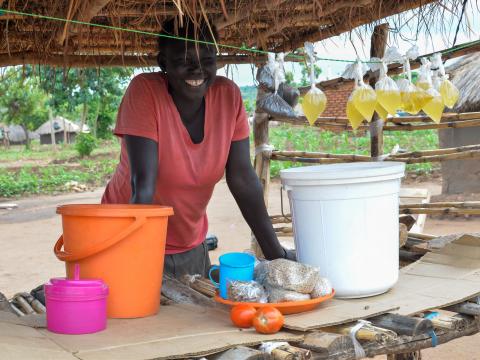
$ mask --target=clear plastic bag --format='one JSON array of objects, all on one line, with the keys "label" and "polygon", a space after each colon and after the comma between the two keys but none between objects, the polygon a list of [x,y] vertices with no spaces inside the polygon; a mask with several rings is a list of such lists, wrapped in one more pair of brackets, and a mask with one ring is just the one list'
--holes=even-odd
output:
[{"label": "clear plastic bag", "polygon": [[318,298],[324,296],[331,294],[333,290],[331,283],[327,278],[324,278],[320,277],[315,285],[313,290],[310,295],[312,299]]},{"label": "clear plastic bag", "polygon": [[348,66],[342,76],[345,78],[354,79],[355,81],[355,87],[347,103],[347,117],[355,120],[351,123],[354,128],[358,127],[359,123],[354,109],[366,120],[370,123],[374,112],[377,101],[377,97],[374,89],[370,86],[364,83],[363,76],[367,68],[358,59],[356,62]]},{"label": "clear plastic bag", "polygon": [[313,126],[318,117],[323,113],[326,107],[327,103],[327,99],[325,94],[320,89],[316,87],[315,83],[314,66],[315,62],[314,47],[312,43],[306,41],[305,46],[305,50],[309,58],[310,68],[310,81],[311,87],[307,93],[304,97],[302,104],[302,108],[305,115],[310,125]]},{"label": "clear plastic bag", "polygon": [[311,298],[310,294],[306,294],[288,290],[267,284],[266,289],[268,296],[268,302],[271,303],[289,302],[296,301],[301,301],[310,300]]},{"label": "clear plastic bag", "polygon": [[448,75],[445,72],[442,60],[441,59],[441,54],[437,53],[431,56],[432,68],[436,69],[436,75],[439,77],[440,81],[439,85],[437,89],[442,97],[442,99],[445,105],[450,108],[453,108],[458,100],[459,96],[459,91],[453,83],[448,79]]},{"label": "clear plastic bag", "polygon": [[305,294],[310,294],[318,280],[319,276],[319,271],[317,268],[297,262],[285,259],[276,259],[269,262],[266,268],[266,284],[271,286]]},{"label": "clear plastic bag", "polygon": [[267,64],[263,65],[259,70],[257,74],[256,78],[260,85],[265,87],[273,91],[275,90],[274,70],[275,68],[275,53],[268,53],[268,57]]},{"label": "clear plastic bag", "polygon": [[436,124],[440,123],[444,109],[444,103],[441,95],[438,91],[431,87],[427,92],[431,98],[422,108],[426,115],[428,115]]},{"label": "clear plastic bag", "polygon": [[346,107],[346,111],[347,117],[354,131],[358,128],[363,121],[364,119],[362,115],[358,111],[355,107],[352,101],[352,95],[350,95],[349,99],[348,99]]},{"label": "clear plastic bag", "polygon": [[375,90],[377,97],[377,105],[375,109],[381,118],[384,119],[388,116],[381,110],[384,110],[391,115],[395,115],[397,110],[401,107],[401,97],[400,92],[397,85],[394,80],[387,75],[387,68],[386,64],[382,61],[380,69],[380,74],[379,79],[375,85]]},{"label": "clear plastic bag", "polygon": [[426,58],[422,58],[421,61],[422,64],[420,68],[418,79],[416,85],[418,87],[426,91],[428,91],[428,89],[432,87],[432,78],[431,71],[430,66],[431,68],[431,64]]},{"label": "clear plastic bag", "polygon": [[256,263],[254,270],[254,280],[260,284],[265,286],[267,274],[269,261],[267,260],[261,260]]},{"label": "clear plastic bag", "polygon": [[232,281],[228,283],[227,293],[229,300],[240,302],[253,302],[264,303],[268,302],[268,297],[263,286],[255,281]]}]

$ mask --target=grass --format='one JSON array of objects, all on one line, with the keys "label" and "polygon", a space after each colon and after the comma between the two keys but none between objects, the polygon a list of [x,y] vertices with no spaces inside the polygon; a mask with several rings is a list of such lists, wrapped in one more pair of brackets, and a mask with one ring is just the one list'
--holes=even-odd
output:
[{"label": "grass", "polygon": [[[55,152],[50,145],[40,145],[38,141],[33,141],[30,150],[25,149],[25,145],[16,145],[12,146],[8,149],[1,149],[0,154],[0,164],[4,163],[20,161],[48,161],[53,159],[60,160],[67,160],[79,156],[73,144],[61,145],[57,145],[57,149]],[[119,151],[119,145],[117,141],[113,140],[103,141],[99,147],[93,151],[93,156],[101,154],[107,154],[112,152]]]},{"label": "grass", "polygon": [[[329,131],[323,131],[317,128],[297,127],[286,125],[270,128],[270,142],[276,149],[293,151],[294,150],[312,151],[325,152],[337,154],[348,154],[369,155],[370,149],[370,138],[368,133],[356,135],[351,132],[336,133]],[[400,148],[409,151],[434,149],[438,149],[438,136],[436,130],[420,130],[422,131],[404,132],[385,132],[384,137],[384,149],[386,153],[391,151],[394,146],[398,144]],[[280,161],[271,161],[271,176],[278,176],[280,170],[294,166],[303,166],[306,164]],[[428,173],[438,168],[438,165],[429,163],[417,164],[407,165],[407,171],[422,173]]]},{"label": "grass", "polygon": [[[72,145],[59,146],[56,151],[51,151],[51,146],[35,144],[32,150],[26,150],[22,147],[13,147],[0,153],[0,162],[9,162],[24,161],[27,165],[12,168],[0,167],[0,197],[7,198],[25,195],[38,194],[51,194],[69,190],[64,185],[71,181],[76,181],[93,187],[105,185],[106,181],[113,173],[118,162],[119,144],[115,141],[105,141],[93,152],[91,157],[83,159],[79,158],[77,153]],[[31,164],[32,160],[40,162]],[[53,158],[56,164],[50,163]]]},{"label": "grass", "polygon": [[[12,146],[9,150],[0,149],[0,197],[7,198],[35,194],[49,194],[67,191],[65,184],[70,181],[74,181],[94,187],[99,186],[104,186],[114,170],[118,162],[119,144],[115,139],[111,141],[103,141],[90,157],[84,159],[80,159],[73,145],[57,146],[57,151],[53,151],[51,146],[34,143],[31,150],[25,150],[23,146]],[[370,140],[368,133],[356,135],[350,132],[335,133],[314,128],[300,127],[283,125],[270,128],[270,142],[276,149],[314,151],[349,154],[349,153],[369,155]],[[403,149],[410,151],[432,149],[438,148],[438,136],[436,130],[426,130],[410,132],[386,132],[384,138],[384,148],[387,153],[397,144]],[[421,164],[408,165],[406,170],[422,173],[428,173],[437,168],[438,164],[425,163]],[[271,173],[273,177],[278,176],[280,170],[288,167],[305,165],[298,163],[271,161]],[[14,167],[8,168],[4,165],[13,165]]]}]

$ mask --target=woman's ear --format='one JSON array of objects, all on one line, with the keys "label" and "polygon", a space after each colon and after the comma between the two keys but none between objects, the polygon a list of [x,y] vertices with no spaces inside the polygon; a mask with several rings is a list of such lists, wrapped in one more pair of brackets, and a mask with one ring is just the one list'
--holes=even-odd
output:
[{"label": "woman's ear", "polygon": [[157,61],[158,65],[160,68],[161,72],[166,72],[165,59],[165,57],[163,53],[161,52],[159,52],[157,56]]}]

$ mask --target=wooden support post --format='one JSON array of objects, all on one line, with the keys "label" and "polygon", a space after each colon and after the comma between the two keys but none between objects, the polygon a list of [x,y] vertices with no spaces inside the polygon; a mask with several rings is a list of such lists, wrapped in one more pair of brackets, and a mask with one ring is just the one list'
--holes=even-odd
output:
[{"label": "wooden support post", "polygon": [[[376,158],[383,154],[383,120],[379,118],[378,114],[375,111],[370,126],[371,150],[371,157]],[[388,23],[386,23],[375,26],[371,39],[371,45],[370,56],[372,57],[383,58],[388,38],[388,33],[389,27]],[[369,80],[370,85],[374,88],[377,77],[372,75]]]},{"label": "wooden support post", "polygon": [[53,115],[51,110],[49,108],[49,116],[51,135],[51,140],[52,148],[55,152],[56,150],[56,139],[54,126],[53,121]]},{"label": "wooden support post", "polygon": [[[265,156],[262,151],[256,151],[263,145],[269,145],[269,127],[268,114],[257,108],[256,108],[254,116],[253,126],[254,126],[253,132],[255,151],[254,166],[256,173],[259,178],[263,188],[264,200],[266,206],[268,207],[268,197],[270,178],[270,158]],[[259,245],[252,233],[251,249],[254,253],[256,257],[263,258],[263,254]],[[257,101],[267,94],[265,92],[261,87],[258,87],[257,97]]]}]

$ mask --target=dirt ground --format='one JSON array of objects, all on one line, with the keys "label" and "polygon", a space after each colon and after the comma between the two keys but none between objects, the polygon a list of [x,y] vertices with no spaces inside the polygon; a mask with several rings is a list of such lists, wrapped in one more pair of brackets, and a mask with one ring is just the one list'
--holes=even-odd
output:
[{"label": "dirt ground", "polygon": [[[53,256],[52,248],[61,233],[61,217],[55,214],[56,206],[69,203],[98,203],[103,189],[82,193],[21,199],[16,202],[19,208],[11,210],[0,210],[0,291],[10,297],[16,292],[29,290],[55,276],[64,276],[64,265]],[[220,241],[218,249],[210,253],[213,263],[217,262],[218,256],[222,253],[230,251],[242,251],[250,247],[250,231],[227,188],[224,180],[217,185],[208,210],[210,225],[210,232],[216,235]],[[423,359],[432,360],[480,360],[480,335],[460,339],[435,349],[430,349],[423,352]],[[428,219],[423,232],[438,235],[453,233],[480,231],[480,219],[458,220]],[[269,198],[269,210],[271,214],[280,214],[280,187],[278,182],[273,182]],[[407,185],[411,187],[428,187],[433,195],[440,193],[441,187],[438,182]],[[285,246],[292,245],[286,239]]]}]

